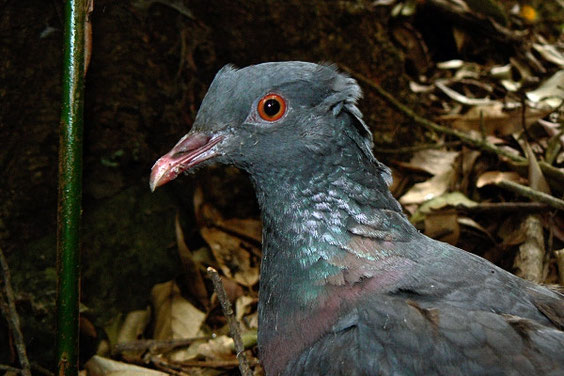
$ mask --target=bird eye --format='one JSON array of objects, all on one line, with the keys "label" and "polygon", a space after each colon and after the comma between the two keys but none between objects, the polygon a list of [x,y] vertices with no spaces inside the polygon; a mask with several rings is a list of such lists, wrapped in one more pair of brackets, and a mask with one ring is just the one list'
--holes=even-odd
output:
[{"label": "bird eye", "polygon": [[259,101],[258,106],[258,112],[261,118],[268,121],[275,121],[279,119],[283,116],[286,111],[286,102],[280,95],[271,93],[265,96]]}]

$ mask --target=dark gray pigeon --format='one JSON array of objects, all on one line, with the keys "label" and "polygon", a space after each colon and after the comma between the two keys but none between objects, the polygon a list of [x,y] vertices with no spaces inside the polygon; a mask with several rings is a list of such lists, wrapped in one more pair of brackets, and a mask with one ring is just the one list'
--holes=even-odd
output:
[{"label": "dark gray pigeon", "polygon": [[219,71],[202,103],[193,127],[176,145],[153,166],[150,183],[153,190],[206,160],[234,165],[248,172],[255,186],[263,223],[263,248],[259,300],[259,356],[268,375],[564,375],[564,295],[523,280],[470,253],[422,235],[409,222],[388,189],[391,179],[390,170],[376,160],[371,150],[372,136],[356,106],[362,92],[355,81],[330,66],[301,62],[275,62],[236,69],[228,65]]}]

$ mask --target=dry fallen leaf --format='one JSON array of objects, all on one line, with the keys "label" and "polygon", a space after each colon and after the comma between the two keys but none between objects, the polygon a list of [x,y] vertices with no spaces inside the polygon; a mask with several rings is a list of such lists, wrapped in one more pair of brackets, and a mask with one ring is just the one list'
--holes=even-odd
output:
[{"label": "dry fallen leaf", "polygon": [[409,163],[400,163],[401,166],[415,170],[427,172],[432,175],[437,175],[452,171],[454,163],[460,152],[431,149],[415,152]]},{"label": "dry fallen leaf", "polygon": [[[149,307],[145,310],[137,310],[128,313],[119,331],[117,339],[118,344],[136,341],[141,338],[142,335],[150,321],[151,315],[151,311]],[[143,351],[128,351],[121,354],[127,361],[140,361],[143,353]]]},{"label": "dry fallen leaf", "polygon": [[85,365],[85,367],[89,376],[162,376],[166,376],[169,374],[162,372],[134,365],[113,360],[96,355],[95,354]]},{"label": "dry fallen leaf", "polygon": [[455,210],[449,210],[440,212],[427,214],[424,221],[425,225],[425,234],[430,237],[455,245],[458,241],[460,234],[460,227],[457,218],[457,214]]},{"label": "dry fallen leaf", "polygon": [[473,207],[477,205],[476,202],[471,200],[464,195],[460,192],[452,192],[448,193],[445,193],[422,204],[412,216],[410,220],[413,224],[423,220],[427,214],[431,213],[438,210],[448,207],[464,206],[465,207]]},{"label": "dry fallen leaf", "polygon": [[234,344],[233,339],[225,335],[222,335],[210,340],[205,343],[199,345],[198,349],[198,353],[203,356],[209,359],[218,360],[235,359],[235,355],[233,354]]},{"label": "dry fallen leaf", "polygon": [[257,243],[261,243],[262,239],[262,224],[259,220],[251,218],[246,219],[232,218],[233,219],[223,220],[216,224],[223,229],[232,232],[237,235],[251,239],[257,242]]},{"label": "dry fallen leaf", "polygon": [[[523,129],[521,108],[509,110],[504,109],[504,104],[499,101],[489,105],[474,106],[464,114],[446,115],[439,117],[443,121],[452,121],[452,126],[457,129],[468,131],[482,132],[482,124],[486,135],[494,135],[505,136],[514,133]],[[550,109],[541,109],[527,108],[525,116],[525,122],[528,127],[554,110]]]},{"label": "dry fallen leaf", "polygon": [[199,334],[200,328],[205,319],[206,314],[199,310],[182,296],[178,287],[174,281],[168,281],[154,286],[151,293],[152,301],[155,311],[155,327],[153,339],[176,339],[196,337]]},{"label": "dry fallen leaf", "polygon": [[486,185],[496,184],[503,180],[508,181],[512,181],[516,183],[523,183],[524,179],[519,176],[516,172],[491,171],[487,171],[478,178],[476,183],[476,187],[480,188]]},{"label": "dry fallen leaf", "polygon": [[398,200],[402,205],[414,204],[419,204],[437,197],[441,195],[447,191],[455,175],[453,170],[448,172],[437,175],[430,179],[424,182],[416,184]]}]

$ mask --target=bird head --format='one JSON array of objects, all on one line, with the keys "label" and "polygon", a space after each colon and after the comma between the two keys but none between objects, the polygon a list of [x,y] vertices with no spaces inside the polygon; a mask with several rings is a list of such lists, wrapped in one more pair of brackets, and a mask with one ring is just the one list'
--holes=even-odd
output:
[{"label": "bird head", "polygon": [[364,154],[371,158],[372,135],[362,120],[356,102],[362,93],[355,80],[339,72],[332,66],[301,62],[274,62],[251,66],[240,69],[227,65],[217,73],[201,105],[192,128],[172,149],[155,163],[151,172],[150,185],[152,190],[176,178],[179,174],[212,161],[236,166],[252,173],[254,168],[276,168],[304,163],[318,155],[328,154],[331,147],[339,137],[352,137]]}]

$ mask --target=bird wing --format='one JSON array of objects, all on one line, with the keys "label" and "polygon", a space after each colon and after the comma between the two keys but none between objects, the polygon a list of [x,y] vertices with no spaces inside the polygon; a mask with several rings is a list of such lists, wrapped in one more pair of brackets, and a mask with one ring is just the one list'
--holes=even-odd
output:
[{"label": "bird wing", "polygon": [[424,308],[416,301],[395,296],[383,295],[364,298],[348,310],[326,335],[322,337],[290,363],[285,371],[286,375],[499,375],[555,375],[564,373],[564,332],[544,326],[525,318],[485,311],[466,310],[446,305],[438,305],[433,308]]}]

